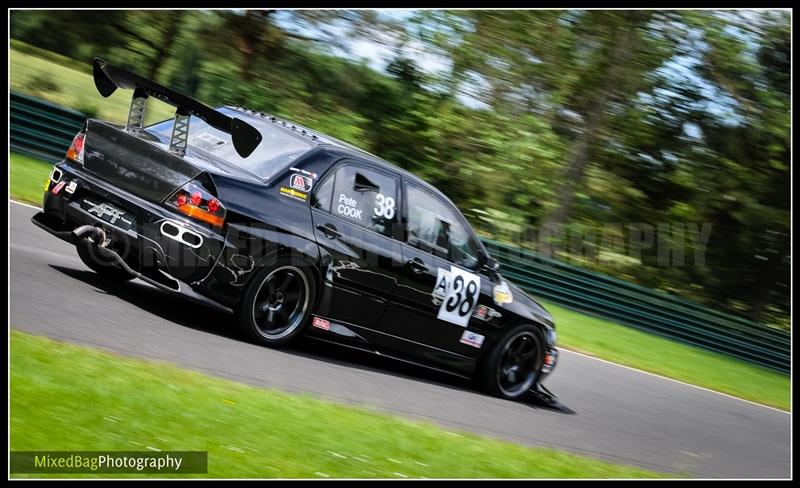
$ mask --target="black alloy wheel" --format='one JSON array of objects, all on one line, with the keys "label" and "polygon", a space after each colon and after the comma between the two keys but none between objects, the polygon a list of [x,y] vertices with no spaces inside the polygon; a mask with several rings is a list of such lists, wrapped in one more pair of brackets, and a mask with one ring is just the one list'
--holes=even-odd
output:
[{"label": "black alloy wheel", "polygon": [[287,263],[280,263],[273,268],[264,271],[254,279],[239,308],[240,323],[250,339],[255,342],[267,345],[279,345],[288,342],[301,332],[308,318],[314,299],[313,279],[303,268]]}]

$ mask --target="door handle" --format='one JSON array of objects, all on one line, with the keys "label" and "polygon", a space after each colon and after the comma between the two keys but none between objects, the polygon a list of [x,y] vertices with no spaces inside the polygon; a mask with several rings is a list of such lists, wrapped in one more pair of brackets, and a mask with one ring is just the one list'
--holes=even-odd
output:
[{"label": "door handle", "polygon": [[428,267],[418,258],[413,258],[415,259],[410,260],[406,263],[411,269],[414,273],[421,274],[428,271]]},{"label": "door handle", "polygon": [[328,224],[324,225],[317,225],[317,229],[324,233],[328,239],[340,238],[342,235],[333,225]]}]

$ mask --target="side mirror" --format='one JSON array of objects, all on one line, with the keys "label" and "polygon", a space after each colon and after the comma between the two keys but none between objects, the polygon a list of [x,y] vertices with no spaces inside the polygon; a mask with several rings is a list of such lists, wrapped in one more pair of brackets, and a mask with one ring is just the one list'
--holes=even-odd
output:
[{"label": "side mirror", "polygon": [[496,260],[490,256],[487,256],[484,261],[483,266],[487,269],[493,272],[498,272],[500,268],[500,263]]}]

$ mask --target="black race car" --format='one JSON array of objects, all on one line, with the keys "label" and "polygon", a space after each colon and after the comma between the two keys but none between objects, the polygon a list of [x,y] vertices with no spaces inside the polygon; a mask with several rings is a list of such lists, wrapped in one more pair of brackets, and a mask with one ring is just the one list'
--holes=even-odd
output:
[{"label": "black race car", "polygon": [[[271,347],[285,344],[302,333],[478,380],[489,392],[516,400],[530,391],[552,400],[540,383],[557,363],[553,318],[536,302],[502,278],[497,265],[456,207],[443,194],[411,174],[353,146],[276,117],[239,107],[209,108],[196,100],[96,58],[93,65],[95,87],[106,98],[118,88],[134,90],[127,125],[121,126],[89,118],[72,142],[65,159],[54,166],[46,185],[42,211],[32,218],[35,225],[76,245],[79,256],[89,268],[115,281],[139,278],[155,286],[230,312],[251,340]],[[150,96],[176,107],[175,119],[144,127],[145,100]]]}]

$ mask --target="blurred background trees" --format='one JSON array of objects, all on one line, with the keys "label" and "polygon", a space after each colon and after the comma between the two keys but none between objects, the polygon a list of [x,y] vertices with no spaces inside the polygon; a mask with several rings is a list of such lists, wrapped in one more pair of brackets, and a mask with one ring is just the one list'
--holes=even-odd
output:
[{"label": "blurred background trees", "polygon": [[[50,58],[84,73],[95,55],[134,69],[213,104],[240,104],[281,115],[362,147],[429,180],[451,197],[483,235],[541,251],[542,241],[531,238],[542,224],[554,221],[596,236],[616,227],[624,244],[627,223],[712,223],[703,266],[694,261],[692,241],[686,240],[685,265],[664,266],[659,260],[659,243],[673,243],[677,235],[660,231],[636,256],[601,239],[577,242],[566,235],[547,242],[561,259],[783,327],[789,325],[790,145],[790,13],[778,11],[429,11],[399,13],[367,11],[12,11],[11,19],[12,49]],[[27,85],[15,85],[12,65],[12,85],[46,97],[62,81],[41,76]],[[362,58],[372,48],[385,54],[383,64]]]}]

